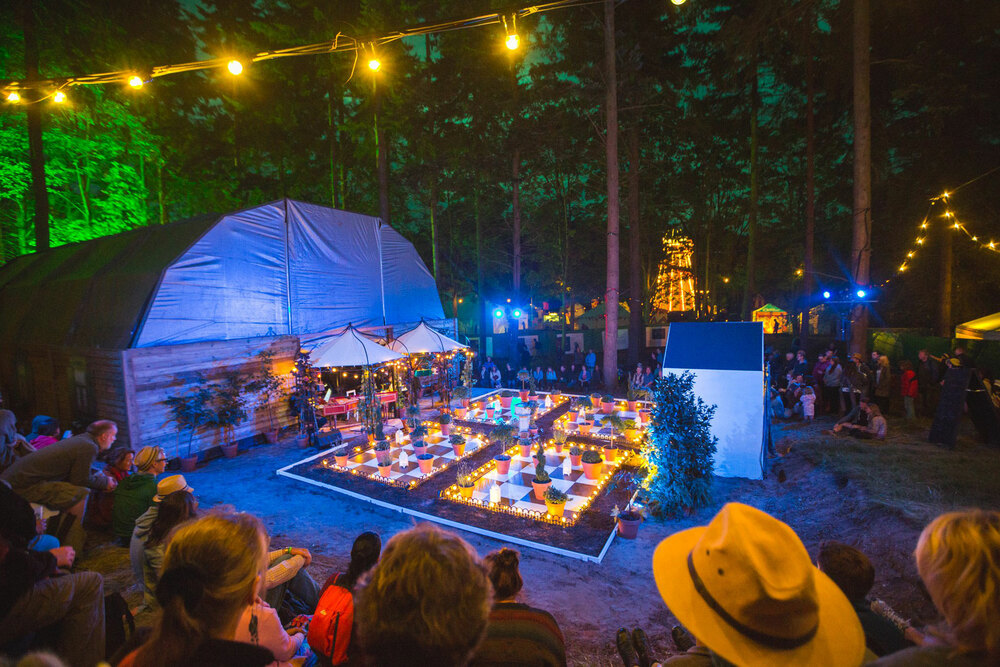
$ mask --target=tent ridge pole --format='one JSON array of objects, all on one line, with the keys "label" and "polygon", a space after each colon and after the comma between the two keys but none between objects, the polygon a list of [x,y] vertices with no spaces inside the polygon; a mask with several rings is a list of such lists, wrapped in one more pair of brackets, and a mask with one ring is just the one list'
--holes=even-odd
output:
[{"label": "tent ridge pole", "polygon": [[379,253],[380,285],[382,309],[383,321],[383,326],[387,326],[385,307],[384,273],[384,262],[382,241],[381,232],[381,227],[384,223],[379,218],[376,230]]},{"label": "tent ridge pole", "polygon": [[285,268],[287,323],[287,334],[292,335],[292,315],[291,300],[290,277],[290,232],[288,218],[288,197],[283,199],[284,220],[285,242]]}]

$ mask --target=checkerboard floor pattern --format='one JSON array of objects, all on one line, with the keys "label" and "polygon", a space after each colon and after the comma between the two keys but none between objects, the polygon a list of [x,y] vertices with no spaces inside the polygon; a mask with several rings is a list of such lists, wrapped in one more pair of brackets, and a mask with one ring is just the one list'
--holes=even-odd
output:
[{"label": "checkerboard floor pattern", "polygon": [[[499,400],[490,396],[490,400],[484,403],[480,400],[479,404],[485,406],[478,410],[470,407],[465,417],[462,421],[493,424],[498,419],[502,419],[509,422],[511,419],[516,418],[513,409],[519,405],[519,397],[513,398],[511,408],[500,408],[495,410],[492,418],[488,417],[486,412],[485,405],[499,405]],[[562,396],[553,398],[553,405],[548,408],[545,407],[544,398],[545,394],[538,394],[542,397],[539,402],[539,406],[536,412],[536,419],[550,412],[563,403],[568,399]]]},{"label": "checkerboard floor pattern", "polygon": [[[535,498],[531,481],[535,473],[535,460],[530,456],[522,457],[514,450],[508,475],[499,475],[495,468],[476,480],[472,498],[488,503],[490,499],[490,486],[500,483],[500,504],[523,510],[545,513],[547,509],[545,503]],[[565,509],[567,513],[576,512],[583,506],[602,479],[591,480],[584,477],[582,466],[574,467],[568,476],[563,474],[563,461],[568,459],[568,448],[557,454],[552,447],[546,450],[546,470],[551,477],[553,486],[567,493],[569,497]],[[622,458],[618,457],[618,461],[611,463],[605,462],[602,477],[621,465]]]},{"label": "checkerboard floor pattern", "polygon": [[[393,461],[389,478],[380,476],[374,449],[369,448],[348,458],[346,468],[351,471],[356,470],[363,474],[376,475],[377,481],[392,482],[402,485],[408,485],[415,481],[419,483],[430,475],[420,471],[413,446],[408,441],[401,447],[395,447],[395,442],[391,440]],[[434,455],[432,472],[444,469],[475,452],[483,445],[483,441],[477,438],[468,438],[463,456],[457,458],[452,447],[448,442],[448,438],[440,435],[429,435],[424,438],[428,453]],[[407,452],[408,464],[406,468],[400,467],[399,454],[403,451]],[[328,462],[332,462],[332,457],[328,459]]]},{"label": "checkerboard floor pattern", "polygon": [[[588,433],[583,433],[579,431],[578,422],[569,422],[567,416],[563,416],[556,420],[554,427],[565,429],[567,434],[584,437],[610,438],[612,434],[611,426],[605,426],[606,415],[598,413],[595,417],[593,426]],[[638,413],[625,410],[618,410],[613,414],[617,414],[623,421],[630,420],[635,421],[639,426],[639,420]],[[620,432],[615,433],[616,440],[622,439],[624,435]],[[643,423],[638,429],[643,432],[647,427],[647,423]],[[582,418],[577,421],[583,422]]]}]

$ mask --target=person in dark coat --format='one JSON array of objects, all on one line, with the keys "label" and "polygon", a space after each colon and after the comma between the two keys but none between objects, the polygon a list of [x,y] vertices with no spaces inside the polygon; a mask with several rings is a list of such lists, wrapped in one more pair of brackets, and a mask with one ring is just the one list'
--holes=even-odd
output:
[{"label": "person in dark coat", "polygon": [[921,349],[918,353],[918,362],[915,369],[917,377],[920,413],[925,416],[933,416],[937,404],[943,372],[943,368],[939,361],[930,355],[926,349]]}]

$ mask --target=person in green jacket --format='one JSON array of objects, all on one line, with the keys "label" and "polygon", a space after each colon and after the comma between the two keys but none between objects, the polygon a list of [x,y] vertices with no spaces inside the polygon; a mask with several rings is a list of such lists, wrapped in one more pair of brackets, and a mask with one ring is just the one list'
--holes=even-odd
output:
[{"label": "person in green jacket", "polygon": [[156,493],[156,476],[164,472],[167,460],[163,449],[159,447],[143,447],[135,457],[136,474],[124,478],[115,490],[112,518],[112,528],[117,542],[124,547],[128,545],[137,518],[149,508]]}]

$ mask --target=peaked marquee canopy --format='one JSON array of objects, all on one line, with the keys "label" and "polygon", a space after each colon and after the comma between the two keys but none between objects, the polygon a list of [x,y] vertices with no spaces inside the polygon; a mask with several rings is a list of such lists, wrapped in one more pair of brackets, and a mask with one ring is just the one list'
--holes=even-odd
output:
[{"label": "peaked marquee canopy", "polygon": [[438,332],[429,326],[425,322],[421,321],[418,326],[394,339],[389,346],[394,350],[404,354],[427,353],[436,353],[445,352],[467,348],[468,347]]},{"label": "peaked marquee canopy", "polygon": [[349,325],[343,332],[322,342],[313,349],[310,358],[310,363],[317,367],[360,366],[366,366],[401,359],[403,355],[377,343],[364,335],[353,327]]}]

